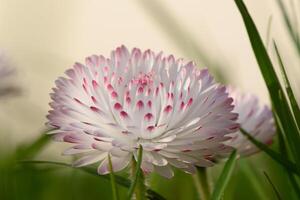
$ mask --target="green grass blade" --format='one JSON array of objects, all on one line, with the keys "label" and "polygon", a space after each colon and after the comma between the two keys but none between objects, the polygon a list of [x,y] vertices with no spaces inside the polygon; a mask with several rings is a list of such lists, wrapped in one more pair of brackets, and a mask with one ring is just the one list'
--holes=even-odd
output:
[{"label": "green grass blade", "polygon": [[282,126],[285,131],[286,129],[286,138],[291,150],[293,158],[295,159],[298,170],[300,170],[300,156],[298,155],[300,151],[300,134],[292,113],[291,113],[288,102],[285,96],[270,59],[264,46],[262,40],[254,23],[245,5],[242,0],[234,0],[241,14],[245,24],[253,51],[268,89],[271,99],[273,108],[278,115]]},{"label": "green grass blade", "polygon": [[[96,169],[89,167],[74,168],[73,166],[67,163],[50,161],[30,160],[25,160],[23,161],[19,161],[19,163],[17,164],[24,165],[51,165],[65,167],[69,168],[76,169],[83,171],[94,176],[96,176],[103,179],[110,180],[110,176],[108,175],[101,175],[97,174]],[[123,187],[128,188],[131,186],[131,181],[128,179],[121,176],[115,175],[115,180],[117,184]],[[150,189],[148,189],[146,190],[147,194],[146,193],[147,197],[151,200],[166,200],[165,198],[156,192]]]},{"label": "green grass blade", "polygon": [[263,172],[268,182],[271,186],[278,200],[282,200],[281,196],[280,195],[280,194],[275,186],[266,172],[265,171]]},{"label": "green grass blade", "polygon": [[276,44],[274,40],[273,42],[274,48],[278,59],[279,65],[281,70],[285,85],[286,91],[288,95],[290,102],[293,113],[297,123],[298,127],[300,127],[300,110],[294,94],[289,81],[284,65],[278,49]]},{"label": "green grass blade", "polygon": [[298,34],[297,29],[294,30],[292,21],[291,20],[288,14],[287,8],[285,6],[282,0],[278,0],[276,1],[278,5],[284,20],[286,26],[289,34],[299,54],[300,54],[300,42]]},{"label": "green grass blade", "polygon": [[[286,172],[292,187],[293,187],[294,190],[296,195],[300,200],[300,188],[294,175],[290,170],[285,170],[285,172]],[[282,155],[288,155],[287,148],[285,144],[284,137],[283,139],[283,134],[280,130],[278,127],[278,132],[279,148]],[[276,126],[279,127],[278,120],[279,119],[275,118]]]},{"label": "green grass blade", "polygon": [[231,154],[224,167],[219,178],[218,179],[213,192],[211,200],[220,200],[222,197],[226,187],[228,183],[233,172],[235,166],[237,153],[235,149]]},{"label": "green grass blade", "polygon": [[117,192],[117,187],[115,179],[114,170],[113,172],[113,167],[110,155],[108,155],[108,159],[110,174],[110,179],[113,196],[113,199],[115,200],[119,200],[118,191]]},{"label": "green grass blade", "polygon": [[278,89],[274,86],[279,86],[277,84],[279,83],[270,59],[264,46],[262,40],[254,23],[245,5],[242,0],[235,0],[236,3],[243,18],[249,37],[255,56],[263,75],[266,83],[268,87],[272,86],[276,88],[273,89]]},{"label": "green grass blade", "polygon": [[266,43],[266,48],[267,50],[270,42],[271,29],[272,23],[273,18],[272,15],[271,15],[268,20],[268,22],[266,34],[266,38],[265,45]]},{"label": "green grass blade", "polygon": [[[135,190],[137,185],[138,185],[140,181],[139,179],[141,178],[139,177],[144,175],[141,175],[141,162],[142,164],[143,149],[141,145],[139,147],[138,153],[138,157],[137,162],[135,167],[135,171],[134,175],[133,180],[130,187],[128,192],[128,196],[127,199],[129,200],[131,199],[133,194]],[[140,183],[143,184],[145,183]],[[143,185],[142,187],[144,187]],[[136,198],[138,198],[137,196]]]},{"label": "green grass blade", "polygon": [[261,150],[265,152],[268,155],[274,160],[280,164],[288,170],[299,175],[300,175],[299,171],[298,170],[296,165],[292,162],[286,159],[285,156],[282,155],[276,152],[271,149],[266,145],[257,140],[243,129],[240,129],[241,133],[245,136],[257,147]]},{"label": "green grass blade", "polygon": [[41,150],[43,148],[48,144],[51,138],[50,136],[46,134],[48,132],[52,130],[47,130],[43,132],[35,141],[28,145],[29,144],[21,146],[18,150],[17,148],[17,155],[18,159],[20,159],[31,158],[35,156],[35,154],[39,153]]},{"label": "green grass blade", "polygon": [[291,184],[294,189],[298,199],[300,199],[300,192],[299,183],[298,183],[296,178],[292,173],[288,172],[288,176]]}]

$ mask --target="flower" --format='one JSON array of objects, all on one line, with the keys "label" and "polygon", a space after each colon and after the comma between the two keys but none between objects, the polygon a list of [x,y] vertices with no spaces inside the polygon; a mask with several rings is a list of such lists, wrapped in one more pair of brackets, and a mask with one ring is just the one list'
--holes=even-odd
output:
[{"label": "flower", "polygon": [[[257,140],[268,145],[272,143],[272,139],[275,133],[274,119],[273,118],[272,112],[268,106],[259,104],[259,99],[255,95],[249,94],[244,94],[237,90],[230,87],[228,89],[229,94],[234,100],[234,112],[239,114],[238,120],[237,120],[241,127],[250,134]],[[255,153],[260,150],[253,144],[239,131],[230,134],[233,138],[225,143],[237,149],[240,155],[244,156],[248,156]]]},{"label": "flower", "polygon": [[237,114],[233,113],[232,99],[228,97],[225,87],[214,83],[213,78],[209,74],[207,69],[200,70],[191,62],[186,63],[181,59],[175,59],[172,55],[164,57],[162,53],[156,54],[150,50],[143,52],[135,47],[130,53],[126,47],[122,46],[111,52],[110,58],[94,55],[85,59],[85,65],[76,62],[73,68],[66,71],[67,78],[58,78],[51,97],[53,101],[50,105],[52,109],[48,116],[48,126],[56,128],[54,140],[71,143],[75,145],[64,151],[63,155],[82,154],[81,158],[73,164],[78,167],[100,162],[98,169],[99,174],[109,174],[108,159],[108,153],[111,157],[114,172],[119,171],[127,167],[133,158],[137,160],[137,151],[139,146],[143,146],[143,158],[141,167],[145,173],[154,171],[165,177],[173,177],[173,172],[170,165],[191,173],[195,172],[195,165],[206,167],[214,164],[209,160],[215,154],[228,151],[233,149],[223,144],[227,139],[226,135],[237,130],[238,126],[236,122]]},{"label": "flower", "polygon": [[10,66],[7,58],[4,54],[0,52],[0,97],[17,93],[19,91],[17,87],[13,84],[10,78],[12,77],[15,72]]}]

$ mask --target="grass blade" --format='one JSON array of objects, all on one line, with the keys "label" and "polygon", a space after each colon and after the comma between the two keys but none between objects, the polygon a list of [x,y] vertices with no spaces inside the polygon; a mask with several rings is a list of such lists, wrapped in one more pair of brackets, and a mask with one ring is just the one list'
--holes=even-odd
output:
[{"label": "grass blade", "polygon": [[273,15],[271,15],[268,20],[267,29],[266,34],[266,38],[265,45],[267,50],[269,46],[271,32],[272,20],[273,19],[272,16]]},{"label": "grass blade", "polygon": [[298,170],[300,170],[300,156],[298,155],[300,151],[300,133],[289,107],[289,105],[279,81],[272,64],[270,59],[264,46],[262,40],[254,23],[243,1],[241,0],[234,0],[241,14],[245,24],[253,51],[268,89],[271,99],[273,108],[276,113],[279,117],[281,126],[286,132],[286,138],[289,145],[292,153],[292,157],[295,159]]},{"label": "grass blade", "polygon": [[273,183],[272,182],[270,178],[265,171],[263,172],[268,182],[271,186],[278,200],[282,200],[282,199],[277,189]]},{"label": "grass blade", "polygon": [[[74,169],[75,168],[71,165],[67,163],[50,161],[30,160],[26,160],[22,161],[18,161],[20,162],[17,164],[24,165],[53,165],[57,166],[66,167]],[[80,168],[76,168],[94,176],[108,180],[110,180],[110,176],[108,175],[101,175],[97,174],[95,169],[90,167],[82,167]],[[128,179],[121,176],[115,175],[115,180],[117,184],[123,187],[128,188],[131,186],[131,181]],[[153,200],[166,200],[166,199],[156,192],[150,189],[147,189],[146,191],[148,199]]]},{"label": "grass blade", "polygon": [[220,200],[222,197],[225,189],[228,183],[233,172],[235,166],[237,153],[235,149],[231,154],[224,167],[219,178],[218,179],[213,192],[211,200]]},{"label": "grass blade", "polygon": [[118,200],[119,198],[116,184],[115,179],[114,170],[113,172],[113,167],[110,155],[108,155],[109,166],[110,174],[110,180],[112,189],[113,197],[114,200]]},{"label": "grass blade", "polygon": [[288,13],[287,9],[284,4],[282,0],[277,0],[277,3],[278,5],[284,20],[286,26],[289,34],[299,54],[300,54],[300,42],[298,34],[296,30],[294,30],[293,25],[289,16]]},{"label": "grass blade", "polygon": [[300,190],[299,185],[296,178],[292,173],[288,172],[288,176],[291,184],[295,191],[295,194],[298,196],[296,197],[300,199]]},{"label": "grass blade", "polygon": [[[143,149],[141,145],[139,147],[138,153],[138,157],[137,162],[135,167],[135,171],[134,175],[133,180],[129,189],[128,194],[128,198],[126,199],[130,200],[131,199],[133,194],[135,190],[137,185],[138,185],[140,181],[139,179],[141,178],[139,177],[144,175],[141,175],[141,162],[142,164]],[[136,199],[139,199],[138,195],[137,194]],[[145,183],[140,183],[143,184]],[[144,194],[139,194],[142,195]],[[143,185],[142,187],[144,187]]]},{"label": "grass blade", "polygon": [[31,144],[22,146],[18,149],[17,150],[17,155],[18,159],[33,158],[36,153],[40,152],[41,149],[49,143],[51,137],[45,133],[52,131],[50,130],[46,130],[33,142]]},{"label": "grass blade", "polygon": [[[293,173],[289,170],[285,170],[289,179],[290,182],[295,192],[295,193],[300,200],[300,191],[299,184],[298,184],[296,179]],[[287,151],[287,147],[286,146],[283,138],[283,134],[280,130],[278,127],[278,132],[279,147],[281,154],[286,155],[288,155]],[[277,128],[278,126],[279,126],[277,118],[275,120]]]},{"label": "grass blade", "polygon": [[257,140],[243,129],[240,129],[241,133],[245,136],[257,147],[261,150],[265,152],[268,155],[274,160],[276,161],[288,170],[299,175],[300,175],[299,171],[298,170],[296,165],[290,161],[288,160],[282,155],[276,152],[271,149],[266,145]]},{"label": "grass blade", "polygon": [[291,87],[284,65],[278,49],[276,44],[274,40],[273,43],[274,47],[278,60],[279,64],[282,74],[284,81],[287,94],[289,98],[292,110],[297,123],[298,127],[300,127],[300,110],[297,102]]}]

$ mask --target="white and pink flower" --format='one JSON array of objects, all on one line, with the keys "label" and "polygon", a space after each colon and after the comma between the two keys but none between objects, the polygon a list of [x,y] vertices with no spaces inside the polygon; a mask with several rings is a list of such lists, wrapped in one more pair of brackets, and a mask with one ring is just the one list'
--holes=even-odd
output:
[{"label": "white and pink flower", "polygon": [[215,83],[209,74],[207,69],[200,70],[191,62],[185,62],[181,59],[176,59],[171,55],[165,57],[162,53],[156,54],[150,50],[143,52],[135,47],[130,53],[126,47],[122,46],[111,52],[110,58],[94,55],[86,58],[85,64],[76,63],[73,68],[66,71],[67,78],[61,77],[56,81],[56,87],[51,95],[52,101],[50,105],[52,109],[48,116],[50,127],[57,128],[53,132],[55,140],[74,144],[62,154],[69,155],[78,154],[83,156],[73,164],[78,167],[100,162],[98,169],[99,174],[109,174],[108,159],[110,153],[114,171],[119,171],[128,166],[132,159],[137,159],[137,151],[140,144],[143,148],[142,168],[145,173],[154,171],[166,177],[173,177],[172,165],[189,173],[195,172],[195,165],[205,167],[212,166],[213,162],[209,160],[215,155],[232,150],[223,143],[229,139],[228,134],[236,131],[238,127],[236,122],[237,114],[233,113],[232,99],[228,97],[225,87]]},{"label": "white and pink flower", "polygon": [[[228,88],[229,96],[235,99],[233,103],[235,107],[233,111],[239,114],[238,120],[237,120],[241,127],[250,134],[257,140],[268,145],[272,143],[272,139],[275,134],[275,128],[273,116],[272,112],[267,105],[260,105],[259,99],[255,95],[249,94],[244,94],[237,90],[230,87]],[[229,135],[233,138],[225,143],[237,149],[239,154],[243,156],[248,156],[255,153],[260,150],[239,131],[236,132]]]}]

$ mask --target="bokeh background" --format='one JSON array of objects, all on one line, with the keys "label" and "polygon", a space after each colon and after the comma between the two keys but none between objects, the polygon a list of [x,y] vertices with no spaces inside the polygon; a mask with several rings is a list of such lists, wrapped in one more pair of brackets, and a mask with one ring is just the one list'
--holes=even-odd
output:
[{"label": "bokeh background", "polygon": [[[12,66],[16,68],[17,75],[13,81],[21,87],[22,93],[18,96],[0,100],[0,145],[12,149],[21,144],[29,142],[38,137],[45,128],[46,116],[49,106],[49,94],[56,78],[63,75],[64,71],[78,61],[83,62],[85,57],[94,54],[101,54],[108,56],[111,50],[124,43],[128,48],[138,47],[142,49],[152,49],[196,61],[199,67],[209,67],[218,77],[222,73],[222,81],[229,83],[246,91],[257,94],[264,103],[269,103],[267,91],[255,59],[240,15],[233,1],[207,0],[188,0],[184,1],[164,0],[134,0],[130,1],[114,0],[107,1],[98,0],[0,0],[0,47],[9,58]],[[280,49],[291,77],[292,84],[296,91],[300,91],[300,83],[296,79],[300,75],[299,60],[288,36],[279,10],[274,0],[244,0],[264,40],[267,41],[267,32],[271,17],[270,40],[275,39]],[[38,155],[41,159],[70,161],[70,158],[62,157],[59,152],[64,148],[65,144],[52,143]],[[249,159],[258,168],[268,168],[271,162],[274,169],[279,168],[264,155],[257,155]],[[300,14],[293,10],[300,7],[299,2],[294,0],[295,5],[291,7],[290,0],[286,0],[290,13]],[[189,183],[189,179],[183,178],[178,182],[183,188],[185,183]],[[275,58],[271,41],[268,46],[271,57]],[[175,184],[176,181],[162,180],[165,185]],[[45,195],[37,199],[48,199]],[[248,179],[248,185],[255,187]],[[251,189],[244,194],[249,196]],[[236,186],[232,185],[232,192]],[[185,175],[179,173],[178,177]],[[88,187],[81,184],[82,188]]]}]

